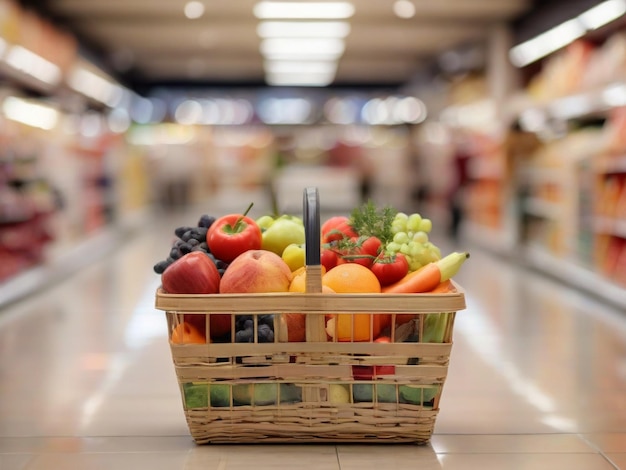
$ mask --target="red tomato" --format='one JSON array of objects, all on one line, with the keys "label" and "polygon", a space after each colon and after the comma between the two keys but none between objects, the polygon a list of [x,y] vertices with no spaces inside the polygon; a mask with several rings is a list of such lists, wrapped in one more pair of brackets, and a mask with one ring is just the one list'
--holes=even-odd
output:
[{"label": "red tomato", "polygon": [[374,257],[378,256],[380,248],[382,244],[380,240],[376,237],[372,236],[360,240],[361,253],[370,255]]},{"label": "red tomato", "polygon": [[396,255],[380,257],[376,259],[370,268],[377,277],[382,287],[395,283],[404,277],[409,272],[409,266],[405,256],[401,253],[394,254]]},{"label": "red tomato", "polygon": [[346,262],[360,264],[366,267],[371,268],[374,259],[378,256],[378,252],[381,246],[381,241],[376,237],[352,237],[351,240],[352,247],[340,250],[338,264],[342,264]]},{"label": "red tomato", "polygon": [[257,250],[261,249],[262,243],[262,235],[261,230],[254,220],[244,215],[238,214],[229,214],[219,218],[212,224],[207,233],[207,244],[211,252],[215,257],[228,263],[232,261],[238,256],[248,250]]},{"label": "red tomato", "polygon": [[334,216],[324,222],[321,228],[322,243],[329,243],[329,242],[357,236],[356,232],[352,228],[349,224],[349,218],[345,216]]},{"label": "red tomato", "polygon": [[321,264],[323,265],[327,272],[338,264],[338,257],[336,253],[332,249],[326,248],[322,248],[321,253]]}]

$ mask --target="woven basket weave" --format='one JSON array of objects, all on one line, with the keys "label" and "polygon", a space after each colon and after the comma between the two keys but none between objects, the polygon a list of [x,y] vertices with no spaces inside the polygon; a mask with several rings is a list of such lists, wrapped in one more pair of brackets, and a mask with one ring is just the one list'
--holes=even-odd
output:
[{"label": "woven basket weave", "polygon": [[[164,293],[160,288],[156,294],[156,308],[165,311],[170,337],[177,325],[192,316],[231,315],[231,337],[200,344],[169,344],[180,388],[183,407],[191,435],[197,443],[380,442],[403,442],[426,443],[432,435],[449,364],[455,313],[465,308],[464,292],[457,284],[457,292],[441,294],[321,294],[321,267],[319,261],[319,209],[316,189],[306,188],[304,206],[307,243],[307,293],[185,295]],[[327,335],[325,328],[327,315],[351,315],[369,316],[372,328],[374,315],[388,315],[390,325],[386,331],[391,342],[359,341],[338,342]],[[238,343],[234,341],[236,316],[250,314],[257,332],[259,315],[274,314],[274,343]],[[287,325],[282,314],[298,312],[306,316],[306,342],[287,342]],[[205,337],[211,338],[210,321],[205,321]]]}]

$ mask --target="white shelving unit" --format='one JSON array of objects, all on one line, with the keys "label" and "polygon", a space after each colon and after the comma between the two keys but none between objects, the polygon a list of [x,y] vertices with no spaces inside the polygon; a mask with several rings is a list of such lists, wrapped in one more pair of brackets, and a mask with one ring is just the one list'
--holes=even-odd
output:
[{"label": "white shelving unit", "polygon": [[529,246],[524,251],[525,255],[524,257],[529,266],[555,277],[565,281],[575,287],[591,294],[599,296],[622,308],[626,309],[626,289],[614,283],[609,279],[600,275],[593,271],[569,259],[556,257],[548,251],[535,246]]}]

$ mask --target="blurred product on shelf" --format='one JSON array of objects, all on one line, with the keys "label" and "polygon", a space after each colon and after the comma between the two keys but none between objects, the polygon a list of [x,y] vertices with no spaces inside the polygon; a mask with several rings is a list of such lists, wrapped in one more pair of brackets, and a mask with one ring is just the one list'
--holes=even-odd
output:
[{"label": "blurred product on shelf", "polygon": [[467,212],[468,222],[481,226],[488,230],[497,231],[503,228],[506,206],[506,189],[509,183],[507,178],[505,153],[500,140],[499,136],[475,131],[468,134],[471,142],[470,149],[470,158],[468,162],[468,175],[469,179],[467,197],[464,202]]},{"label": "blurred product on shelf", "polygon": [[334,145],[328,152],[327,165],[333,168],[353,168],[359,180],[359,194],[361,202],[365,202],[371,197],[372,191],[372,183],[374,170],[361,146],[354,143],[346,142],[342,140],[337,140]]},{"label": "blurred product on shelf", "polygon": [[0,256],[0,283],[5,280],[43,261],[45,247],[55,239],[49,218],[62,207],[62,196],[37,165],[37,148],[33,141],[13,140],[19,130],[7,123],[3,123],[0,133]]},{"label": "blurred product on shelf", "polygon": [[191,201],[192,181],[200,166],[200,157],[192,146],[185,144],[181,145],[169,144],[154,147],[150,150],[153,169],[154,187],[158,203],[167,210],[179,210],[188,206]]},{"label": "blurred product on shelf", "polygon": [[452,166],[453,180],[448,197],[449,211],[449,217],[448,234],[453,240],[458,241],[461,225],[465,217],[465,208],[468,186],[470,181],[469,168],[469,163],[471,157],[468,138],[459,132],[456,137],[457,140],[452,161]]},{"label": "blurred product on shelf", "polygon": [[541,102],[573,94],[581,90],[585,82],[586,71],[593,55],[594,48],[592,44],[585,40],[578,40],[569,45],[560,52],[550,57],[543,65],[541,72],[532,78],[528,87],[528,93],[532,99]]}]

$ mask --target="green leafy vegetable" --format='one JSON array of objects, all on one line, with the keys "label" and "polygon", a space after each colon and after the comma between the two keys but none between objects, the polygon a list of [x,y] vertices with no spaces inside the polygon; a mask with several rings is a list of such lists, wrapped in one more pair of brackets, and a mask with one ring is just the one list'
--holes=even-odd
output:
[{"label": "green leafy vegetable", "polygon": [[361,236],[374,236],[381,240],[383,246],[387,243],[393,240],[393,235],[391,227],[397,211],[390,206],[386,206],[379,208],[371,200],[352,211],[349,224]]}]

